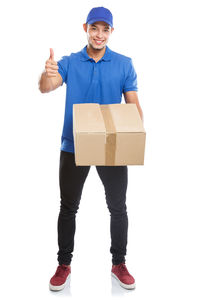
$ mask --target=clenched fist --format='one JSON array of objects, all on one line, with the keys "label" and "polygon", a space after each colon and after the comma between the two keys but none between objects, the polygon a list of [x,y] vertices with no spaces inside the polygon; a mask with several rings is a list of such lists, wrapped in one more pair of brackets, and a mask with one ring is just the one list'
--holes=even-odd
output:
[{"label": "clenched fist", "polygon": [[49,77],[56,77],[58,73],[58,67],[57,63],[54,59],[54,52],[52,48],[50,48],[50,56],[48,60],[47,60],[45,64],[45,68],[46,76]]}]

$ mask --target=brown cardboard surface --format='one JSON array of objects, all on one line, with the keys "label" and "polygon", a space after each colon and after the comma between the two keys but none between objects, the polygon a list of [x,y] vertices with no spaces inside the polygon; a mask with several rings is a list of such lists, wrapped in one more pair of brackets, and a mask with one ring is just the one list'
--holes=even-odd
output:
[{"label": "brown cardboard surface", "polygon": [[136,106],[136,104],[113,104],[101,105],[97,103],[82,103],[73,105],[73,129],[75,153],[75,159],[76,165],[108,165],[112,166],[117,165],[144,165],[144,156],[146,133],[144,129],[143,124]]}]

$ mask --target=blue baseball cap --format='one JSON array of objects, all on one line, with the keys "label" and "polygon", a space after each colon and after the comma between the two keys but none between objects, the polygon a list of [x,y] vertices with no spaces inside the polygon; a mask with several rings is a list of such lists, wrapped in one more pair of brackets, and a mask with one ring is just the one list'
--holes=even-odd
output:
[{"label": "blue baseball cap", "polygon": [[102,7],[96,7],[91,9],[87,17],[86,23],[91,24],[92,24],[98,21],[103,21],[110,25],[112,28],[113,26],[113,18],[112,14],[109,9]]}]

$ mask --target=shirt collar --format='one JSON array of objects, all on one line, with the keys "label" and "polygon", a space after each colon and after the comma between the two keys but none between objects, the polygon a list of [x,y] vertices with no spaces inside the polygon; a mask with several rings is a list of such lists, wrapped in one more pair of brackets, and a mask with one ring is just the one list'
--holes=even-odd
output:
[{"label": "shirt collar", "polygon": [[[82,61],[93,60],[92,58],[88,56],[87,49],[87,44],[81,51],[81,56],[80,58]],[[99,61],[103,60],[106,61],[110,61],[111,59],[111,51],[107,45],[106,48],[104,55]]]}]

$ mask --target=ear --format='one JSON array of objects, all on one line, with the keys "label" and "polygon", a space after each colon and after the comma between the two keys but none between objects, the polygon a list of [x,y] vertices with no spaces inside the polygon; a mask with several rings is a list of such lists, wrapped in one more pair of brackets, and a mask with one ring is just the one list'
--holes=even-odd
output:
[{"label": "ear", "polygon": [[114,29],[112,26],[111,30],[111,34],[114,30]]},{"label": "ear", "polygon": [[87,23],[84,23],[83,26],[84,31],[87,32]]}]

